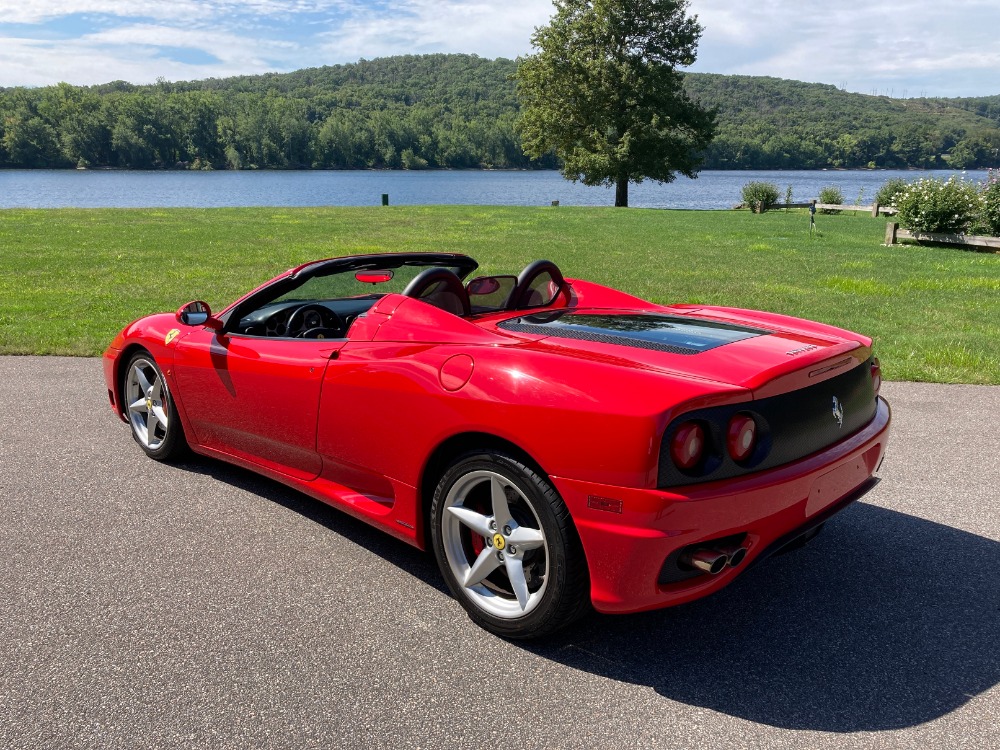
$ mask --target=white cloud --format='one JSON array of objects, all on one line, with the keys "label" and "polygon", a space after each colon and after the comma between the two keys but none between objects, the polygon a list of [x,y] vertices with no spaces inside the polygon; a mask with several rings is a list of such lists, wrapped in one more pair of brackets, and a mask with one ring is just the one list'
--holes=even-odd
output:
[{"label": "white cloud", "polygon": [[84,14],[95,14],[126,18],[147,18],[178,21],[195,21],[224,18],[239,15],[271,16],[336,11],[353,6],[352,0],[144,0],[140,3],[130,0],[31,0],[19,3],[3,0],[0,4],[0,21],[6,23],[35,24],[56,18]]},{"label": "white cloud", "polygon": [[[534,28],[547,22],[554,11],[550,0],[138,0],[0,0],[0,71],[0,86],[49,84],[60,80],[93,84],[121,78],[142,84],[161,76],[171,80],[290,70],[388,55],[434,52],[466,52],[488,57],[514,57],[531,52],[530,37]],[[694,70],[780,77],[842,85],[853,91],[941,95],[1000,94],[1000,51],[993,38],[1000,25],[1000,3],[990,0],[885,0],[881,4],[841,5],[795,0],[756,0],[747,4],[728,0],[691,0],[691,12],[698,14],[705,30]],[[66,23],[50,28],[49,22],[66,17],[87,17],[79,34],[67,37]],[[193,64],[198,55],[175,54],[178,48],[205,53],[205,62]]]},{"label": "white cloud", "polygon": [[394,54],[430,52],[470,52],[486,57],[513,57],[531,52],[530,39],[534,27],[546,23],[552,12],[552,5],[545,0],[511,0],[501,3],[491,1],[471,2],[460,0],[397,0],[390,11],[378,10],[358,3],[351,17],[339,28],[325,34],[324,51],[339,62]]},{"label": "white cloud", "polygon": [[693,0],[692,10],[698,14],[705,29],[696,70],[770,76],[843,85],[853,91],[894,91],[897,96],[907,87],[909,95],[962,95],[1000,93],[1000,80],[996,76],[1000,55],[993,38],[1000,25],[1000,4],[978,0],[953,0],[947,4],[938,0],[886,0],[879,4],[832,5],[779,0],[734,5],[728,0]]},{"label": "white cloud", "polygon": [[[221,24],[198,22],[215,11],[206,3],[198,3],[201,15],[184,16],[184,1],[171,0],[174,19],[181,18],[180,25],[165,21],[161,23],[127,23],[67,39],[11,37],[0,39],[0,86],[29,85],[46,85],[61,81],[80,85],[125,80],[135,83],[150,83],[161,77],[171,80],[188,80],[294,69],[300,67],[298,57],[301,51],[297,43],[247,34]],[[205,62],[184,62],[184,56],[175,54],[179,48],[204,54]],[[154,1],[141,7],[151,9],[151,18],[163,9]],[[271,0],[261,0],[253,5],[277,5]],[[73,0],[78,5],[99,3],[90,0]],[[127,4],[106,2],[105,7]],[[52,4],[45,0],[38,5]]]},{"label": "white cloud", "polygon": [[148,53],[122,55],[119,50],[94,48],[78,43],[61,44],[57,46],[21,39],[0,39],[3,48],[0,59],[3,71],[0,85],[17,85],[40,86],[62,81],[82,85],[115,80],[126,80],[138,83],[148,83],[161,76],[174,80],[180,80],[232,74],[221,65],[217,71],[211,67],[185,65],[174,61],[153,59]]},{"label": "white cloud", "polygon": [[263,63],[262,54],[272,58],[275,54],[287,58],[298,49],[298,44],[291,42],[255,39],[224,32],[201,29],[184,29],[167,26],[139,24],[114,28],[81,37],[78,44],[99,49],[109,46],[144,46],[153,48],[168,47],[194,49],[226,61],[242,61]]},{"label": "white cloud", "polygon": [[3,23],[26,24],[38,24],[52,19],[79,14],[96,14],[127,18],[134,17],[143,17],[159,19],[175,19],[179,18],[200,19],[211,17],[213,13],[212,3],[201,3],[194,0],[144,0],[140,5],[126,0],[32,0],[28,2],[0,2]]},{"label": "white cloud", "polygon": [[[279,42],[261,42],[228,34],[150,26],[132,26],[108,31],[74,40],[56,42],[19,39],[0,39],[0,85],[47,85],[61,81],[81,85],[120,80],[136,83],[150,83],[161,77],[171,80],[187,80],[267,72],[275,68],[274,60],[283,58],[288,66],[295,46]],[[193,49],[215,57],[217,62],[196,64],[179,61],[163,54],[162,47]]]}]

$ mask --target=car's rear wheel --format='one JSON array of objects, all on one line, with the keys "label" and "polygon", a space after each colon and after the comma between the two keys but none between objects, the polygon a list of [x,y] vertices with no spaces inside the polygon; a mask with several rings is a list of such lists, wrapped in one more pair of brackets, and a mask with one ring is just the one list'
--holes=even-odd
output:
[{"label": "car's rear wheel", "polygon": [[500,636],[521,639],[543,636],[569,624],[589,608],[589,579],[586,561],[568,510],[545,476],[509,455],[493,451],[461,457],[443,474],[434,494],[431,510],[433,544],[437,561],[449,588],[476,623]]},{"label": "car's rear wheel", "polygon": [[146,352],[138,352],[128,362],[122,389],[123,402],[134,439],[148,456],[154,459],[164,461],[180,456],[186,447],[182,428],[176,409],[161,371],[152,356]]}]

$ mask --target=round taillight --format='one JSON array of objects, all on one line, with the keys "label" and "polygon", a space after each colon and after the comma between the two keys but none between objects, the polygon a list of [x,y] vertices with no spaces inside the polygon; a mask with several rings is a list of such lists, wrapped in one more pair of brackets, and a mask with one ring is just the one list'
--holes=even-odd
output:
[{"label": "round taillight", "polygon": [[671,456],[675,464],[682,470],[689,470],[698,465],[704,455],[705,445],[705,432],[702,426],[696,422],[685,422],[675,432],[671,442]]},{"label": "round taillight", "polygon": [[882,383],[882,378],[879,357],[874,357],[871,362],[871,376],[875,394],[878,394]]},{"label": "round taillight", "polygon": [[746,460],[752,455],[756,445],[757,432],[755,420],[747,414],[736,414],[730,419],[727,431],[727,447],[730,455],[736,462],[742,462]]}]

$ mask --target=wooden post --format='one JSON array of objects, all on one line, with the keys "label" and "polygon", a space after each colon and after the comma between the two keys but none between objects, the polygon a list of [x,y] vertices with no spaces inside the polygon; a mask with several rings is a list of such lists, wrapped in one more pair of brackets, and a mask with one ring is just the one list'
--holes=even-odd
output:
[{"label": "wooden post", "polygon": [[874,201],[872,208],[872,217],[877,218],[879,214],[880,207],[877,201]]},{"label": "wooden post", "polygon": [[894,245],[897,241],[897,232],[900,224],[894,222],[890,222],[886,224],[885,245]]},{"label": "wooden post", "polygon": [[381,197],[381,205],[384,206],[388,206],[389,204],[389,194],[382,194]]}]

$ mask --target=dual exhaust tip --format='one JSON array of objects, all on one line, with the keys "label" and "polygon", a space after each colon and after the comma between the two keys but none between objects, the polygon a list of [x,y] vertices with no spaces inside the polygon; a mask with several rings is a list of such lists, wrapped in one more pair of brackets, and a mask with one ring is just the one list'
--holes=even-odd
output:
[{"label": "dual exhaust tip", "polygon": [[707,547],[694,549],[680,556],[680,562],[695,569],[714,575],[721,573],[728,566],[735,568],[743,562],[748,551],[746,547],[737,546],[713,548]]}]

